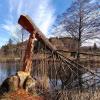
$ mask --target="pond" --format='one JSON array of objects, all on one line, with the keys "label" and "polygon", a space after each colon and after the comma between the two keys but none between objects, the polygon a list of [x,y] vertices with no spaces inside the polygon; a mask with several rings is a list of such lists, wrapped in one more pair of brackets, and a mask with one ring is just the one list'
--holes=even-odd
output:
[{"label": "pond", "polygon": [[14,62],[12,63],[0,63],[0,84],[9,76],[13,75],[19,70],[20,70],[19,64]]},{"label": "pond", "polygon": [[[20,70],[20,64],[15,62],[11,62],[13,63],[0,63],[0,83],[1,85],[3,81],[9,76],[16,74],[17,71]],[[94,84],[94,80],[96,84],[97,82],[98,84],[96,85],[99,85],[100,87],[100,68],[98,68],[95,70],[94,71],[97,76],[91,75],[90,73],[86,73],[82,75],[82,78],[85,83],[84,82],[83,86],[87,87],[87,85],[91,85]],[[57,87],[61,88],[61,82],[62,81],[58,80],[57,81],[58,84],[56,88],[59,88]],[[55,84],[55,80],[54,82],[53,78],[51,82],[50,80],[50,84],[52,83]],[[77,82],[76,80],[75,83],[73,81],[74,86]],[[52,86],[52,85],[49,86],[53,87]]]}]

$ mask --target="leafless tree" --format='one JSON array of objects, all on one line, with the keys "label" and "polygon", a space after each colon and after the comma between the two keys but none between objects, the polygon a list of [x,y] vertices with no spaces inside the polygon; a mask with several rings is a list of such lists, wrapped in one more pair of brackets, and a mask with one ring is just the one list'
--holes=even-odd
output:
[{"label": "leafless tree", "polygon": [[[79,62],[80,58],[80,48],[82,44],[83,42],[84,44],[84,41],[91,39],[95,39],[96,37],[96,39],[100,37],[99,35],[100,29],[100,4],[98,0],[74,0],[71,5],[64,13],[59,16],[58,16],[56,24],[56,30],[54,31],[55,33],[59,31],[59,33],[65,33],[63,34],[69,36],[78,40],[77,55],[77,62]],[[81,74],[82,73],[78,72],[79,76],[78,79],[79,77],[79,83],[81,87]]]},{"label": "leafless tree", "polygon": [[23,43],[27,40],[29,33],[24,29],[23,28],[19,29],[16,33],[16,37],[14,37],[14,39],[17,45],[17,47],[20,52],[20,55],[22,59],[23,52],[25,48],[24,49],[25,43]]}]

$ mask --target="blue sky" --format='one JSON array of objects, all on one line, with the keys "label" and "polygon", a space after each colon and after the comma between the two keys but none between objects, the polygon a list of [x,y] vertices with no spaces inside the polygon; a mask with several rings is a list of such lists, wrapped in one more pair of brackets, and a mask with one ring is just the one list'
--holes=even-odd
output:
[{"label": "blue sky", "polygon": [[44,34],[48,35],[46,36],[50,35],[49,31],[51,27],[54,23],[57,15],[61,14],[61,13],[66,10],[65,9],[69,7],[72,1],[73,0],[0,0],[0,46],[5,45],[3,44],[7,43],[8,39],[11,37],[17,37],[16,32],[19,28],[19,26],[17,24],[18,19],[21,14],[27,14],[33,19],[36,24]]}]

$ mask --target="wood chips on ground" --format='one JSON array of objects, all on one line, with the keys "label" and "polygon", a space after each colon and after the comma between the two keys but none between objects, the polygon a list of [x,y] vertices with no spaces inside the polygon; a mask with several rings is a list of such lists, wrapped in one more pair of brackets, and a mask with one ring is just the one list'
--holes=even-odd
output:
[{"label": "wood chips on ground", "polygon": [[25,91],[22,89],[16,91],[15,92],[7,93],[3,96],[1,98],[0,96],[0,100],[43,100],[45,99],[41,96],[33,96],[29,93]]}]

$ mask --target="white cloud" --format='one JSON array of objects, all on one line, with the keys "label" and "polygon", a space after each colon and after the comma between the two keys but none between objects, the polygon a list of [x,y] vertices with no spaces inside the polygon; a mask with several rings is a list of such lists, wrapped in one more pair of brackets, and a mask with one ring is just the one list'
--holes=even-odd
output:
[{"label": "white cloud", "polygon": [[6,36],[5,38],[3,37],[4,38],[0,37],[0,48],[4,45],[2,44],[7,44],[7,41],[8,43]]},{"label": "white cloud", "polygon": [[99,39],[93,39],[91,40],[87,40],[81,45],[84,46],[93,46],[95,42],[96,44],[98,44],[96,45],[100,47],[100,43]]},{"label": "white cloud", "polygon": [[20,29],[16,23],[16,25],[14,24],[6,24],[2,25],[2,28],[9,32],[10,35],[14,37],[17,37],[16,32],[17,34],[18,29]]},{"label": "white cloud", "polygon": [[90,3],[94,3],[98,0],[91,0]]},{"label": "white cloud", "polygon": [[9,17],[6,21],[5,19],[5,24],[2,25],[2,28],[8,31],[11,35],[16,36],[16,24],[18,19],[21,14],[27,14],[33,19],[36,24],[40,29],[41,31],[47,35],[49,32],[49,30],[53,23],[54,23],[55,17],[54,15],[55,11],[50,0],[9,0]]}]

